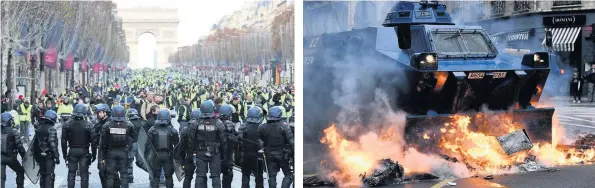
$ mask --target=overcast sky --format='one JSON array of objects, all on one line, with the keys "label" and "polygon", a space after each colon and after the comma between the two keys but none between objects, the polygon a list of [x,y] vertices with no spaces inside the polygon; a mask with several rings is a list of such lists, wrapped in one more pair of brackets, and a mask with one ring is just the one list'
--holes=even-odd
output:
[{"label": "overcast sky", "polygon": [[179,46],[190,45],[196,43],[199,37],[202,36],[207,35],[213,24],[214,24],[225,15],[228,15],[241,8],[241,7],[247,0],[147,0],[114,0],[118,5],[118,7],[125,8],[131,8],[140,6],[143,7],[154,7],[156,6],[166,8],[177,8],[180,20],[178,28],[178,36]]}]

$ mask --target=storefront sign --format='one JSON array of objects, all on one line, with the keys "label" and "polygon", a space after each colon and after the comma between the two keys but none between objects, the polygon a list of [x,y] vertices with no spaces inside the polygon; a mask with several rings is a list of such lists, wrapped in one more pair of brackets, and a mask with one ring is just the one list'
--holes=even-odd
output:
[{"label": "storefront sign", "polygon": [[586,16],[584,15],[573,15],[571,16],[561,16],[547,17],[543,17],[543,25],[546,26],[574,26],[572,25],[578,26],[582,26],[586,24]]}]

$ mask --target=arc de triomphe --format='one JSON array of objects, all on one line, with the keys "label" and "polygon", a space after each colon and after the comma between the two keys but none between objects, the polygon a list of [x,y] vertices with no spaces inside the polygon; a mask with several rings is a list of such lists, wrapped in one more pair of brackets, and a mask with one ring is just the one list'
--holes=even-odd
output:
[{"label": "arc de triomphe", "polygon": [[[122,19],[122,26],[125,33],[130,52],[130,58],[129,67],[134,68],[146,66],[153,67],[153,62],[138,62],[138,38],[145,33],[150,33],[154,35],[156,39],[157,63],[156,68],[164,68],[168,63],[168,57],[178,46],[178,25],[179,21],[177,9],[167,9],[152,7],[142,7],[138,8],[124,8],[118,9],[118,14]],[[156,54],[146,54],[151,56]]]}]

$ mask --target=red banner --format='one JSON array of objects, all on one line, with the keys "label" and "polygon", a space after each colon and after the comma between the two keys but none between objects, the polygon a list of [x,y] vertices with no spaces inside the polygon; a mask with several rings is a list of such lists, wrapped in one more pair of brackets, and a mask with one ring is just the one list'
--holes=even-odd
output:
[{"label": "red banner", "polygon": [[104,64],[103,63],[102,71],[108,71],[108,66]]},{"label": "red banner", "polygon": [[65,65],[64,69],[69,71],[73,70],[74,60],[74,56],[71,54],[69,54],[66,59],[64,65]]},{"label": "red banner", "polygon": [[93,69],[94,73],[99,73],[97,72],[101,71],[102,66],[100,65],[102,64],[97,63],[93,65]]},{"label": "red banner", "polygon": [[277,65],[277,70],[278,72],[282,72],[283,68],[282,70],[282,65],[280,64]]},{"label": "red banner", "polygon": [[86,60],[83,60],[82,63],[81,67],[81,71],[86,71],[87,69],[87,65]]},{"label": "red banner", "polygon": [[47,52],[44,53],[43,62],[44,60],[44,65],[48,67],[55,68],[56,66],[57,58],[58,54],[56,49],[55,48],[51,48],[45,51]]}]

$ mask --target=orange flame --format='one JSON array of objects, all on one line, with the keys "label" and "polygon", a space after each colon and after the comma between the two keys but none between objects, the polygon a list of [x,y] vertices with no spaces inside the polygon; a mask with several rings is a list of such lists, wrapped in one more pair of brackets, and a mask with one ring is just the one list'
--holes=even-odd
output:
[{"label": "orange flame", "polygon": [[[457,115],[451,117],[451,121],[443,125],[440,129],[441,135],[437,145],[442,150],[441,154],[457,158],[458,163],[452,163],[434,155],[420,153],[414,148],[405,148],[405,143],[398,142],[404,136],[399,128],[382,130],[382,135],[371,132],[361,134],[357,140],[349,140],[344,137],[336,125],[332,125],[324,130],[324,136],[320,141],[329,147],[333,165],[338,169],[327,174],[340,182],[338,186],[361,186],[361,179],[356,177],[361,174],[370,174],[376,167],[378,159],[390,158],[402,164],[406,174],[416,172],[432,173],[433,167],[446,164],[451,168],[453,174],[458,177],[467,177],[473,174],[480,174],[485,175],[492,174],[513,173],[517,172],[517,168],[509,168],[514,165],[524,163],[528,156],[535,156],[538,162],[546,166],[561,165],[574,165],[580,163],[595,163],[595,150],[591,149],[585,150],[560,148],[555,145],[564,139],[563,129],[559,125],[556,113],[553,118],[553,143],[537,143],[529,150],[507,155],[502,148],[496,137],[523,129],[524,125],[513,121],[511,114],[504,113],[500,114],[491,114],[490,119],[485,119],[484,114],[477,114],[476,118],[484,118],[484,123],[472,122],[471,116]],[[431,140],[434,135],[429,131],[423,134],[423,140]],[[471,128],[471,124],[477,125],[477,130]],[[492,123],[495,119],[496,123]]]}]

